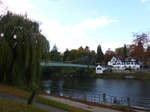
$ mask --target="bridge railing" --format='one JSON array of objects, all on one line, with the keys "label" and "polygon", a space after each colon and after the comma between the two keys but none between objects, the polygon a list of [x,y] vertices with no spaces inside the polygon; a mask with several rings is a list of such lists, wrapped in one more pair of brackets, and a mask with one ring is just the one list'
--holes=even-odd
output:
[{"label": "bridge railing", "polygon": [[69,63],[58,62],[50,61],[48,62],[44,63],[46,62],[42,62],[41,61],[40,66],[58,66],[71,67],[81,67],[85,68],[90,67],[91,68],[95,68],[95,66],[91,65],[75,64]]},{"label": "bridge railing", "polygon": [[121,106],[137,108],[146,110],[150,110],[150,98],[138,98],[124,97],[120,97],[116,96],[108,95],[105,93],[98,93],[100,94],[92,93],[87,93],[83,91],[76,90],[63,88],[56,87],[52,87],[51,90],[51,94],[67,97],[68,97],[80,100],[88,101],[97,103],[106,105],[115,106]]}]

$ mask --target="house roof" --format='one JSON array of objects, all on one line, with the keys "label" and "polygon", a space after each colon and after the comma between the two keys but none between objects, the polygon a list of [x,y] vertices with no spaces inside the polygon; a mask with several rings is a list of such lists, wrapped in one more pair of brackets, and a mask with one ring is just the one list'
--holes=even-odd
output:
[{"label": "house roof", "polygon": [[127,57],[127,58],[120,56],[113,56],[118,60],[119,60],[123,62],[131,62],[132,60],[133,59],[137,62],[137,60],[133,58],[131,57]]}]

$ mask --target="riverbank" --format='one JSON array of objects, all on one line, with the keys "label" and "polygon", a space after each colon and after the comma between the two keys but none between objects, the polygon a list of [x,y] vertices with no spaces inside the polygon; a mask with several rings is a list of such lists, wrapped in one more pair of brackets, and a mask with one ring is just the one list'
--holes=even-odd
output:
[{"label": "riverbank", "polygon": [[138,79],[145,80],[150,80],[150,73],[139,73],[141,72],[137,73],[116,73],[104,72],[106,73],[98,74],[93,74],[89,76],[92,77],[97,78],[112,79],[127,79],[128,78],[137,79],[140,80]]},{"label": "riverbank", "polygon": [[102,73],[94,73],[87,75],[82,76],[76,75],[71,75],[73,74],[68,75],[64,75],[60,74],[54,75],[49,76],[48,78],[55,78],[60,77],[58,78],[62,77],[60,78],[69,77],[73,77],[88,78],[96,78],[111,79],[130,79],[128,78],[133,79],[137,80],[135,79],[139,80],[150,80],[150,73],[115,73],[109,72],[106,72]]},{"label": "riverbank", "polygon": [[[53,107],[57,108],[70,112],[89,112],[90,108],[89,110],[87,109],[79,108],[74,106],[77,102],[70,106],[70,105],[65,103],[66,99],[65,98],[62,102],[55,100],[47,98],[44,98],[40,96],[41,92],[36,99],[36,102],[38,102],[42,104],[53,106]],[[0,93],[8,95],[5,97],[9,98],[8,96],[13,97],[14,96],[13,100],[17,100],[16,99],[17,96],[17,99],[20,98],[23,100],[24,99],[28,100],[31,94],[31,93],[17,88],[15,87],[2,84],[0,84]],[[17,107],[21,110],[20,112],[22,112],[27,111],[22,108],[23,107],[29,108],[27,107],[29,106],[22,106],[18,107],[20,105],[23,105],[21,104],[17,102],[17,103],[11,100],[12,101],[8,100],[10,101],[3,99],[3,97],[1,97],[0,100],[0,102],[2,105],[0,105],[0,111],[1,111],[5,110],[8,105],[8,109],[9,108],[10,102],[14,103],[13,105],[19,104],[18,106],[14,106],[16,107],[15,110]],[[109,112],[115,111],[113,112],[117,112],[117,111],[119,108],[114,109],[109,107],[104,107],[106,108],[102,110],[107,110],[107,109],[111,111]],[[90,107],[91,104],[92,106],[92,103],[89,103],[89,106],[87,106],[87,108]],[[10,107],[10,111],[11,110],[14,112],[16,112],[12,110],[14,109]],[[6,102],[4,107],[3,104],[4,105],[3,103],[4,101]],[[126,112],[131,112],[133,111],[129,111],[123,110]],[[57,99],[61,99],[58,97],[57,95]],[[105,108],[100,106],[99,108]],[[50,96],[53,97],[55,96]],[[5,112],[7,112],[6,110]]]},{"label": "riverbank", "polygon": [[[135,112],[131,110],[127,110],[116,107],[109,107],[105,106],[105,108],[103,105],[95,106],[97,105],[89,102],[80,102],[79,104],[79,101],[73,102],[74,101],[70,101],[74,99],[69,99],[61,98],[62,103],[61,101],[60,103],[60,97],[56,96],[51,96],[50,98],[50,95],[44,93],[44,95],[46,98],[41,97],[41,94],[43,97],[43,93],[40,93],[36,99],[36,102],[40,103],[38,107],[43,104],[48,106],[52,106],[56,108],[57,108],[70,112],[87,112],[91,111],[96,112],[99,112],[99,110],[102,110],[104,112],[116,112],[120,111],[129,112]],[[19,112],[25,112],[27,109],[24,111],[24,107],[28,108],[28,106],[22,106],[22,108],[18,107],[19,106],[23,105],[17,102],[24,99],[27,103],[27,101],[29,98],[31,93],[17,88],[15,87],[2,84],[0,84],[0,93],[2,93],[0,97],[0,111],[2,111],[6,109],[6,107],[7,107],[14,112],[12,107],[13,106],[9,107],[11,103],[10,102],[14,102],[15,108],[19,108],[17,109],[21,111]],[[9,101],[4,99],[4,94],[7,98],[10,97],[12,98],[11,101],[9,99]],[[3,100],[4,101],[6,102],[4,108],[1,104],[3,104]],[[72,102],[73,105],[68,105],[72,103],[64,103],[66,102]],[[12,99],[18,101],[16,102],[12,101]],[[33,108],[34,110],[34,107],[30,107]],[[80,107],[79,105],[80,103]],[[96,110],[98,109],[98,111]],[[5,112],[7,112],[6,110]],[[87,104],[84,104],[85,103]],[[84,108],[81,108],[82,107]]]},{"label": "riverbank", "polygon": [[118,72],[119,70],[116,71],[116,70],[109,72],[100,73],[96,73],[95,69],[91,68],[79,68],[67,67],[69,68],[61,67],[44,67],[42,70],[41,74],[41,78],[45,78],[45,77],[47,78],[60,77],[58,78],[63,77],[77,77],[92,78],[96,78],[113,79],[125,79],[130,77],[130,78],[132,77],[134,79],[146,80],[150,80],[150,73],[144,73],[140,71],[136,72],[131,71],[127,70],[122,71]]},{"label": "riverbank", "polygon": [[[26,91],[10,85],[5,85],[1,83],[0,84],[0,93],[5,94],[3,95],[7,95],[14,98],[11,98],[16,101],[26,100],[25,103],[26,101],[26,105],[28,100],[29,100],[31,93],[31,92]],[[39,94],[36,98],[36,103],[40,103],[39,106],[36,106],[39,107],[44,107],[40,105],[42,105],[43,104],[50,107],[51,105],[54,108],[56,108],[70,112],[89,112],[89,111],[75,107],[67,105],[63,103],[57,102],[59,101],[55,101],[45,98],[44,98],[39,95],[42,93],[39,93]],[[1,104],[3,104],[4,106],[3,101],[4,100],[2,94],[0,97],[1,97],[0,99],[0,111],[4,112],[8,112],[6,111],[2,111],[5,110],[5,107],[11,108],[12,112],[17,112],[19,111],[13,111],[13,108],[9,107],[10,101],[6,101],[5,105],[4,108]],[[15,109],[17,108],[21,111],[20,112],[25,112],[27,111],[23,109],[25,108],[21,108],[21,109],[16,104]],[[52,111],[53,109],[50,111],[52,112],[56,112],[56,111]],[[25,107],[28,108],[28,106]],[[60,112],[62,111],[57,111],[59,112]],[[16,103],[15,101],[15,103],[14,106]]]}]

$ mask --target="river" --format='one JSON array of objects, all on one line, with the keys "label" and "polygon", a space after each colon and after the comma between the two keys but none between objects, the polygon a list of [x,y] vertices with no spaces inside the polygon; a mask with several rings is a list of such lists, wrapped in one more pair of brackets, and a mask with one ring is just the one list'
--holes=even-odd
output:
[{"label": "river", "polygon": [[41,80],[41,85],[44,90],[48,93],[50,93],[50,88],[53,87],[60,87],[70,89],[72,89],[84,91],[88,93],[105,93],[108,95],[123,97],[127,97],[128,96],[133,97],[137,97],[150,98],[150,81],[143,80],[125,79],[110,79],[92,78],[53,78],[49,79]]}]

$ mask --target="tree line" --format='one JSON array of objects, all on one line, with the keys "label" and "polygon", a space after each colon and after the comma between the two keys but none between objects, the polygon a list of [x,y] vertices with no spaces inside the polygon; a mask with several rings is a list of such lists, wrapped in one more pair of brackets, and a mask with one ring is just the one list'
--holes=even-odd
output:
[{"label": "tree line", "polygon": [[[89,58],[89,64],[93,65],[97,63],[102,63],[104,59],[103,60],[104,56],[104,55],[101,48],[101,45],[98,45],[97,50],[97,54],[94,50],[90,50],[88,46],[87,45],[84,49],[81,45],[78,49],[73,49],[69,51],[67,48],[63,53],[59,52],[58,53],[58,49],[56,45],[57,44],[55,44],[52,49],[49,53],[49,60],[51,61],[64,62],[77,59],[81,57],[83,57],[88,56]],[[77,63],[84,64],[84,62],[74,62]]]},{"label": "tree line", "polygon": [[77,62],[75,63],[80,63],[94,65],[98,63],[102,65],[107,65],[107,63],[113,56],[132,57],[133,57],[145,63],[145,64],[149,64],[150,60],[150,47],[148,46],[149,42],[149,35],[145,33],[140,33],[142,34],[136,33],[132,36],[136,38],[132,41],[135,42],[131,45],[124,45],[124,47],[116,48],[115,52],[108,49],[105,54],[104,54],[100,45],[97,46],[97,51],[96,53],[93,49],[92,51],[87,45],[84,49],[81,45],[78,49],[73,49],[69,51],[67,48],[65,52],[62,53],[57,51],[59,50],[55,44],[50,52],[50,46],[48,41],[44,35],[41,32],[39,28],[39,23],[28,18],[27,19],[27,15],[18,15],[14,13],[8,11],[6,15],[1,15],[0,18],[0,80],[1,82],[5,82],[9,84],[18,85],[23,87],[27,87],[32,88],[33,84],[38,84],[40,80],[40,62],[43,60],[48,61],[46,60],[63,62],[73,60],[81,57],[88,56],[89,58],[89,62]]},{"label": "tree line", "polygon": [[137,60],[142,63],[142,67],[150,67],[150,45],[149,45],[150,43],[149,34],[150,36],[149,32],[140,32],[136,33],[133,33],[134,40],[133,38],[132,44],[128,45],[124,45],[124,47],[116,48],[115,52],[113,52],[111,53],[115,55],[113,56],[127,57],[131,57],[136,59]]},{"label": "tree line", "polygon": [[81,45],[78,49],[73,49],[69,51],[67,48],[66,51],[64,53],[58,52],[58,47],[57,49],[56,43],[53,47],[49,54],[51,54],[50,55],[49,59],[53,61],[62,61],[62,62],[76,59],[82,56],[89,56],[89,64],[93,65],[97,63],[101,64],[102,65],[107,65],[108,61],[114,56],[123,57],[125,58],[130,57],[134,58],[139,61],[144,63],[142,64],[145,65],[150,65],[150,50],[149,41],[150,43],[149,37],[149,33],[141,32],[143,33],[133,33],[133,37],[136,39],[133,39],[132,44],[128,45],[124,44],[124,46],[122,47],[116,48],[115,51],[113,51],[109,48],[104,54],[100,44],[97,47],[97,52],[93,51],[95,50],[90,50],[90,49],[87,45],[84,49]]}]

